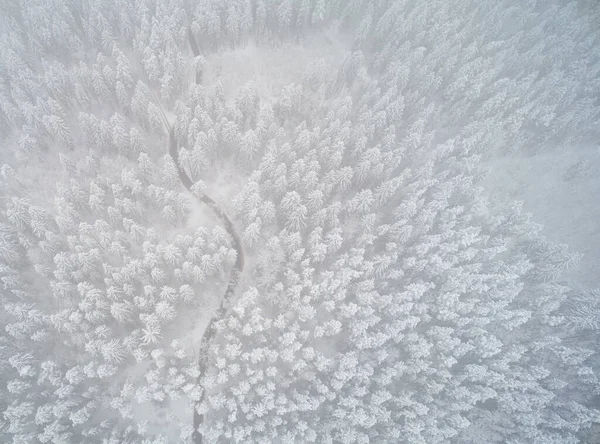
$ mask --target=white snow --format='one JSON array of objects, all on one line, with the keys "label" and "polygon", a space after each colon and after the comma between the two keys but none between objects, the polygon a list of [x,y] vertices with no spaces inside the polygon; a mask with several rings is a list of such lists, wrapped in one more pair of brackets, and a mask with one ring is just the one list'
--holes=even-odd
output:
[{"label": "white snow", "polygon": [[565,147],[553,148],[528,156],[517,153],[489,159],[486,163],[489,170],[484,186],[489,192],[493,202],[499,203],[520,200],[524,202],[523,209],[533,214],[533,220],[544,225],[543,234],[551,241],[569,246],[572,251],[585,254],[578,266],[568,271],[565,276],[573,288],[594,288],[600,286],[600,249],[597,244],[600,237],[600,147],[589,146]]},{"label": "white snow", "polygon": [[259,94],[261,101],[269,101],[274,96],[278,95],[282,87],[292,83],[300,84],[306,69],[311,62],[323,58],[329,66],[337,66],[349,49],[350,40],[340,33],[332,29],[324,31],[316,32],[300,41],[288,41],[275,46],[267,44],[257,44],[252,40],[244,47],[212,54],[206,56],[206,70],[203,77],[203,85],[210,86],[220,80],[228,100],[232,100],[239,89],[250,81],[254,82]]}]

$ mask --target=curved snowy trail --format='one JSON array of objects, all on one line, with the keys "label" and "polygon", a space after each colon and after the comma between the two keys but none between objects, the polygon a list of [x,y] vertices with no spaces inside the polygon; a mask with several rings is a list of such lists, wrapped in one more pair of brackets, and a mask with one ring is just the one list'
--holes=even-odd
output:
[{"label": "curved snowy trail", "polygon": [[[244,253],[241,241],[232,221],[229,217],[223,210],[210,196],[203,194],[199,199],[214,211],[214,212],[220,219],[233,240],[233,246],[237,253],[236,262],[231,272],[229,281],[219,307],[216,313],[210,320],[201,339],[199,363],[200,375],[198,379],[206,372],[206,361],[203,357],[202,351],[206,349],[212,340],[214,335],[213,324],[226,315],[244,267]],[[192,190],[193,182],[180,165],[178,161],[178,146],[172,125],[170,125],[163,112],[165,123],[165,127],[169,136],[169,154],[177,168],[179,179],[184,186],[191,194],[195,195]],[[194,435],[196,444],[202,444],[202,436],[197,432],[198,428],[204,421],[204,415],[200,414],[194,409],[193,425],[194,429]],[[199,48],[192,33],[188,29],[188,37],[192,51],[195,57],[200,54]],[[195,79],[195,84],[201,83],[201,75],[196,72]],[[204,392],[200,401],[204,399]]]},{"label": "curved snowy trail", "polygon": [[[228,216],[210,196],[203,194],[199,199],[214,211],[216,215],[220,218],[233,240],[234,247],[237,253],[236,261],[231,273],[227,288],[221,302],[216,314],[210,320],[204,332],[204,335],[201,341],[201,351],[208,346],[213,338],[214,333],[213,324],[227,313],[227,309],[230,305],[230,301],[235,292],[239,279],[244,268],[244,254],[239,236],[231,220]],[[178,162],[178,148],[173,129],[169,127],[169,153],[177,167],[179,178],[181,182],[189,192],[193,194],[192,187],[193,183],[187,174],[181,167]],[[193,422],[196,439],[195,440],[198,444],[202,443],[202,436],[196,432],[198,427],[203,421],[203,416],[194,409],[194,417]],[[203,353],[201,352],[199,360],[200,377],[206,372],[206,362],[202,357]]]}]

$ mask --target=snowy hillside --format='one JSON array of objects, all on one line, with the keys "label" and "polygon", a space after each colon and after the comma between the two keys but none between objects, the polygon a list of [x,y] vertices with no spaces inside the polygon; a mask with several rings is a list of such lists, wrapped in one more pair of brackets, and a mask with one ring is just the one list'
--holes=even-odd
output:
[{"label": "snowy hillside", "polygon": [[0,442],[17,444],[220,443],[600,444],[600,6],[596,1],[348,0],[3,0],[0,9]]}]

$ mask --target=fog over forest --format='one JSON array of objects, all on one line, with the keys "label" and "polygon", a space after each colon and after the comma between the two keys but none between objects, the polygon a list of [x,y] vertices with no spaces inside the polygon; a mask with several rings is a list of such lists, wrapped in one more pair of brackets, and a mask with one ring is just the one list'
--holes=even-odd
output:
[{"label": "fog over forest", "polygon": [[0,444],[600,444],[600,2],[589,0],[0,0]]}]

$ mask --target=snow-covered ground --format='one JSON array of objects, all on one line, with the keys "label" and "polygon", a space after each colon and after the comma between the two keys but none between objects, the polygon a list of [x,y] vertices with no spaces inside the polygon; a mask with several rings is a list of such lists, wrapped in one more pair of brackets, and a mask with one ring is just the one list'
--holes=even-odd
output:
[{"label": "snow-covered ground", "polygon": [[589,146],[565,147],[553,148],[528,156],[516,153],[488,159],[485,165],[489,170],[484,186],[488,190],[491,200],[500,203],[518,200],[524,201],[523,209],[533,214],[533,221],[544,225],[543,234],[551,241],[569,246],[571,250],[584,255],[578,266],[568,271],[565,276],[574,289],[600,288],[600,147]]},{"label": "snow-covered ground", "polygon": [[231,50],[226,50],[206,56],[206,68],[203,78],[203,85],[210,86],[220,79],[228,100],[233,99],[240,88],[252,80],[255,84],[261,101],[269,101],[272,97],[277,96],[282,88],[291,83],[300,83],[307,67],[313,61],[323,58],[329,66],[337,66],[343,59],[349,48],[350,40],[333,29],[317,32],[299,41],[292,40],[274,46],[266,43],[257,45],[254,41],[248,42],[245,46]]}]

